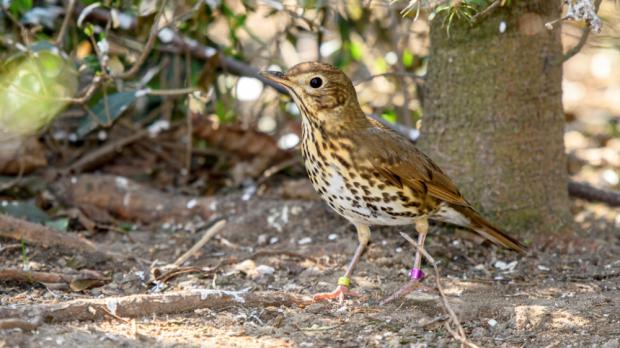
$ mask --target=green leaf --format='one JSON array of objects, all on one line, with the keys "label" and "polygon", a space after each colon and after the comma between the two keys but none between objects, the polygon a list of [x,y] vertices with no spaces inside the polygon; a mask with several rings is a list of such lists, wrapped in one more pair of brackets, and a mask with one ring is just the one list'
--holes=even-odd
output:
[{"label": "green leaf", "polygon": [[84,29],[84,32],[86,36],[90,37],[94,35],[95,29],[94,31],[94,26],[90,23],[88,23]]},{"label": "green leaf", "polygon": [[219,121],[223,123],[228,123],[234,121],[234,114],[232,110],[223,101],[219,100],[217,100],[215,106],[215,112],[218,117]]},{"label": "green leaf", "polygon": [[404,50],[402,59],[403,65],[407,68],[408,68],[412,67],[414,60],[414,56],[411,51],[407,50]]},{"label": "green leaf", "polygon": [[55,220],[47,221],[45,224],[46,226],[59,231],[67,231],[69,224],[69,219],[67,218],[61,218]]},{"label": "green leaf", "polygon": [[393,110],[386,110],[381,114],[381,118],[382,118],[388,122],[393,124],[396,123],[397,119],[397,115],[395,111]]},{"label": "green leaf", "polygon": [[350,45],[350,53],[352,58],[356,61],[361,61],[363,57],[362,49],[362,45],[358,42],[352,41]]},{"label": "green leaf", "polygon": [[95,120],[92,115],[86,115],[81,120],[77,132],[78,137],[82,138],[89,133],[97,128],[101,125],[109,126],[116,121],[119,117],[137,98],[136,93],[134,92],[118,92],[107,97],[109,98],[102,97],[93,108],[92,111],[95,117]]},{"label": "green leaf", "polygon": [[32,0],[14,0],[10,1],[10,9],[12,13],[16,16],[17,16],[24,13],[29,11],[32,7]]},{"label": "green leaf", "polygon": [[4,200],[0,202],[0,213],[6,214],[17,218],[24,219],[31,222],[38,223],[44,223],[50,220],[48,215],[42,210],[32,202],[26,201],[8,201]]}]

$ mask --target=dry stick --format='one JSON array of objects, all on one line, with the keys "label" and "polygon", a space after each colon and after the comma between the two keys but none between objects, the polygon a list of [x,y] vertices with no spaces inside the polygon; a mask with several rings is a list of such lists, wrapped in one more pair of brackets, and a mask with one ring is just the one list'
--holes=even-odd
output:
[{"label": "dry stick", "polygon": [[583,182],[579,182],[574,180],[570,180],[568,186],[568,191],[571,196],[579,198],[590,201],[596,201],[603,202],[610,206],[620,206],[620,192],[612,190],[600,188],[595,187],[587,183]]},{"label": "dry stick", "polygon": [[448,325],[446,325],[447,330],[453,335],[453,337],[463,344],[473,348],[478,346],[468,341],[463,328],[458,317],[451,307],[448,301],[440,282],[440,274],[436,263],[433,257],[427,253],[425,249],[421,247],[410,237],[401,231],[401,236],[407,240],[411,244],[415,247],[416,251],[419,251],[430,263],[433,266],[435,274],[435,280],[436,286],[442,300],[442,304],[449,316],[451,320],[457,328],[457,333]]},{"label": "dry stick", "polygon": [[148,129],[143,129],[127,137],[110,142],[99,148],[93,151],[88,153],[73,163],[67,168],[64,170],[71,172],[76,171],[81,172],[97,164],[99,160],[107,156],[132,143],[141,139],[149,134]]},{"label": "dry stick", "polygon": [[501,0],[495,0],[494,2],[483,10],[474,15],[471,19],[471,22],[475,24],[478,23],[479,20],[488,15],[492,12],[498,7],[500,6],[501,2]]},{"label": "dry stick", "polygon": [[34,331],[40,326],[41,322],[40,318],[32,322],[19,319],[4,319],[0,320],[0,330],[14,329],[18,328],[24,331]]},{"label": "dry stick", "polygon": [[76,2],[76,0],[69,0],[69,2],[65,11],[65,16],[60,29],[57,36],[55,40],[55,45],[61,47],[63,46],[64,38],[66,32],[68,27],[68,25],[74,10]]},{"label": "dry stick", "polygon": [[207,243],[211,239],[218,233],[222,230],[226,223],[226,220],[221,220],[217,222],[206,231],[201,239],[196,243],[186,252],[177,259],[174,263],[175,266],[178,267],[182,265],[186,261]]},{"label": "dry stick", "polygon": [[565,62],[574,56],[581,51],[582,48],[584,47],[591,32],[591,29],[588,25],[587,27],[583,29],[582,34],[578,43],[563,55],[560,60],[560,64]]},{"label": "dry stick", "polygon": [[99,309],[105,308],[110,313],[121,318],[138,317],[189,312],[202,308],[219,309],[239,306],[254,308],[263,308],[272,306],[303,307],[312,303],[311,298],[285,292],[269,291],[248,292],[244,291],[230,291],[206,289],[190,290],[158,294],[134,295],[119,297],[110,297],[98,299],[81,299],[51,304],[29,304],[5,306],[0,306],[0,318],[18,318],[22,320],[39,317],[44,318],[46,322],[63,322],[75,320],[100,320],[109,317],[107,312]]},{"label": "dry stick", "polygon": [[66,233],[54,231],[42,225],[0,214],[0,237],[20,240],[37,245],[41,245],[45,247],[58,247],[66,251],[73,252],[82,252],[94,256],[101,261],[110,257],[93,243],[83,238]]},{"label": "dry stick", "polygon": [[159,24],[161,18],[164,12],[165,7],[167,4],[167,0],[163,0],[159,9],[154,19],[149,35],[147,42],[140,55],[136,61],[129,70],[119,74],[112,75],[113,78],[118,78],[125,79],[130,78],[137,73],[140,68],[150,53],[156,41],[158,33],[160,29]]},{"label": "dry stick", "polygon": [[61,274],[57,273],[43,272],[38,272],[22,271],[14,269],[0,269],[0,281],[15,281],[29,283],[35,282],[44,283],[69,283],[75,276]]}]

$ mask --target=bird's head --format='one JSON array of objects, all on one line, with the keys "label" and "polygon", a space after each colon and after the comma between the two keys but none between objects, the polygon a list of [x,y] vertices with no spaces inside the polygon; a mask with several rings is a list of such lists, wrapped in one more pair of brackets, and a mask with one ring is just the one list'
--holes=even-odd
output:
[{"label": "bird's head", "polygon": [[[304,116],[310,119],[332,123],[337,119],[342,120],[343,115],[354,115],[359,107],[355,90],[349,78],[341,71],[332,65],[315,62],[304,62],[296,65],[285,73],[270,71],[261,72],[262,76],[285,87],[288,91]],[[354,108],[353,113],[349,109]]]}]

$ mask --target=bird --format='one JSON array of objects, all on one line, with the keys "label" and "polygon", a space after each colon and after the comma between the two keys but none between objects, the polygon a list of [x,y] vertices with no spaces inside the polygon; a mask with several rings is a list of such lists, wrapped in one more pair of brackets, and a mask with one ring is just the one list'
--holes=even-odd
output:
[{"label": "bird", "polygon": [[278,71],[261,71],[260,75],[287,90],[301,113],[302,132],[301,151],[307,173],[314,188],[331,209],[349,221],[356,228],[358,244],[345,272],[338,280],[335,291],[313,295],[315,301],[338,299],[342,303],[345,298],[359,296],[357,292],[350,290],[352,274],[371,238],[370,226],[397,225],[413,225],[418,234],[418,245],[408,283],[386,300],[390,301],[403,296],[412,291],[426,276],[421,268],[422,258],[421,252],[429,229],[429,219],[466,228],[479,234],[497,245],[525,254],[527,247],[482,217],[462,195],[455,184],[445,172],[407,138],[365,114],[359,103],[354,86],[346,74],[332,65],[320,62],[303,62],[292,67],[285,73]]}]

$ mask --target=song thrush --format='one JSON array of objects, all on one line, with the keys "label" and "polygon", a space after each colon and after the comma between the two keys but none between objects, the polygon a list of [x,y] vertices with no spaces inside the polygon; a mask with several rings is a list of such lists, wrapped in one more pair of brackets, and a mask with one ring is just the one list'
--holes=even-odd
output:
[{"label": "song thrush", "polygon": [[[419,150],[409,140],[364,114],[358,102],[356,92],[349,78],[341,71],[331,65],[313,62],[297,64],[286,73],[267,71],[261,73],[264,77],[286,87],[302,114],[302,142],[301,149],[308,175],[314,187],[331,208],[351,222],[356,227],[359,244],[344,275],[339,278],[337,288],[333,292],[314,295],[316,300],[339,298],[341,302],[345,295],[357,295],[349,290],[350,278],[359,259],[370,240],[370,225],[405,225],[414,224],[418,234],[418,244],[423,247],[428,228],[428,219],[454,224],[473,230],[498,245],[524,253],[526,248],[518,241],[507,235],[480,216],[463,197],[453,182],[432,160]],[[395,294],[401,296],[412,290],[424,277],[421,267],[421,253],[417,250],[413,267],[410,273],[410,282]]]}]

